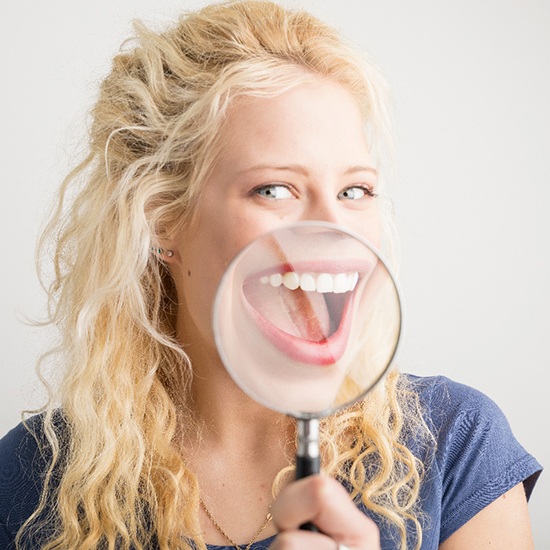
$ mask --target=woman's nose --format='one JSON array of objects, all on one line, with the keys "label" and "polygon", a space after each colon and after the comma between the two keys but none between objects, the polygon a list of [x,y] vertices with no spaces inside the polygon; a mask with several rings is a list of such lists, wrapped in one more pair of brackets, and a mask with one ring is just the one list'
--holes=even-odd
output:
[{"label": "woman's nose", "polygon": [[302,217],[303,221],[320,221],[338,224],[340,220],[339,218],[338,209],[337,198],[320,197],[310,202],[304,212]]}]

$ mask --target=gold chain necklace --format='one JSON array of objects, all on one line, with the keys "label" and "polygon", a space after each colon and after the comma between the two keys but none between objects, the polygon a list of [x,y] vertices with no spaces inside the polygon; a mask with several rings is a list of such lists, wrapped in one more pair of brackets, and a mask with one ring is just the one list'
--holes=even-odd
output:
[{"label": "gold chain necklace", "polygon": [[[204,511],[213,524],[216,528],[231,544],[237,550],[243,550],[244,545],[240,545],[230,538],[227,534],[217,522],[209,510],[206,506],[202,498],[199,498],[200,503]],[[250,550],[251,546],[255,542],[271,520],[272,519],[272,515],[270,511],[271,507],[270,506],[268,513],[264,522],[258,530],[252,539],[244,548],[244,550]]]}]

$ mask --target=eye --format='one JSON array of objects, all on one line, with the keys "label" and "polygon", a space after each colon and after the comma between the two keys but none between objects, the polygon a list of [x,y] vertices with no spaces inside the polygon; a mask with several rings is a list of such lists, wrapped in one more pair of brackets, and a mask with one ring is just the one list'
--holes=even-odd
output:
[{"label": "eye", "polygon": [[376,193],[373,192],[371,188],[366,186],[359,185],[347,187],[338,194],[338,199],[358,200],[362,199],[366,197],[377,197]]},{"label": "eye", "polygon": [[287,185],[279,184],[269,184],[258,187],[253,190],[253,194],[269,199],[279,200],[286,199],[290,199],[294,197],[294,196],[290,189]]}]

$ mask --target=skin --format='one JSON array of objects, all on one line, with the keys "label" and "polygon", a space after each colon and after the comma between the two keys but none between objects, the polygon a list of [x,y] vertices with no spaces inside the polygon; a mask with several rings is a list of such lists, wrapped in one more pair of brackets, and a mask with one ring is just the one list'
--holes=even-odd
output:
[{"label": "skin", "polygon": [[439,550],[484,550],[489,548],[493,550],[529,550],[534,548],[526,499],[523,484],[519,484],[506,493],[482,510],[441,545]]},{"label": "skin", "polygon": [[[377,201],[366,193],[376,187],[376,171],[369,154],[359,110],[353,97],[343,88],[333,83],[321,81],[323,85],[311,84],[298,87],[278,97],[268,99],[242,98],[232,108],[223,130],[224,146],[212,172],[202,188],[192,221],[179,237],[173,249],[174,273],[179,295],[183,301],[177,325],[181,341],[214,351],[211,324],[212,301],[219,281],[229,262],[245,245],[266,232],[301,220],[319,220],[337,223],[377,242],[379,233]],[[343,193],[359,197],[344,199]]]},{"label": "skin", "polygon": [[[365,522],[349,506],[349,497],[346,503],[345,492],[333,479],[319,477],[298,481],[285,488],[275,504],[273,512],[275,521],[282,533],[271,548],[275,550],[294,550],[306,548],[322,550],[335,550],[335,541],[344,544],[353,550],[369,550],[380,549],[377,528],[370,522]],[[439,550],[530,550],[534,548],[523,484],[519,484],[483,509],[439,546]],[[299,525],[306,521],[313,521],[325,533],[330,534],[333,540],[327,541],[323,535],[299,532]]]},{"label": "skin", "polygon": [[[297,548],[334,549],[336,540],[354,549],[374,550],[379,548],[378,527],[355,508],[344,489],[334,480],[318,475],[288,485],[272,505],[271,486],[278,471],[293,462],[294,425],[287,417],[269,410],[252,401],[232,381],[218,356],[211,328],[212,302],[219,281],[230,260],[249,242],[267,231],[301,220],[321,220],[337,223],[378,243],[380,229],[376,189],[376,169],[369,154],[359,109],[353,97],[338,84],[318,78],[273,98],[241,98],[233,103],[222,131],[222,150],[201,190],[191,222],[181,232],[160,244],[175,253],[166,259],[176,283],[178,298],[177,336],[190,357],[195,372],[189,404],[201,428],[199,437],[183,433],[181,451],[200,482],[201,496],[220,525],[237,543],[249,543],[264,520],[271,503],[273,518],[259,538],[280,533],[272,547],[276,550]],[[489,506],[441,546],[445,550],[487,548],[477,542],[480,532],[496,548],[531,548],[525,499],[517,488]],[[200,520],[206,542],[221,545],[229,543],[202,510]],[[298,526],[305,521],[314,521],[324,534],[299,531]],[[511,538],[519,523],[521,535]],[[515,546],[505,545],[508,540],[519,541]],[[498,522],[502,514],[511,521]]]}]

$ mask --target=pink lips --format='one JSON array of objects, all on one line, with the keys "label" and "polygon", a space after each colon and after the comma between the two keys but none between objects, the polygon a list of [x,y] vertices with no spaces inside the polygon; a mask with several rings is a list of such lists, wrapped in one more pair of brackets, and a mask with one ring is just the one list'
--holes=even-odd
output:
[{"label": "pink lips", "polygon": [[[252,318],[261,333],[278,349],[291,359],[302,363],[319,366],[332,365],[341,359],[347,347],[351,331],[352,317],[351,313],[354,291],[347,292],[341,297],[345,300],[338,327],[332,334],[328,335],[326,330],[321,329],[317,326],[309,329],[313,334],[319,334],[320,338],[305,338],[292,334],[276,326],[251,304],[243,291],[243,301],[246,310]],[[248,284],[258,282],[260,278],[275,273],[285,274],[290,271],[302,272],[325,273],[358,272],[362,275],[371,273],[373,268],[372,262],[357,262],[349,261],[343,262],[327,261],[323,262],[303,262],[291,266],[287,264],[276,266],[258,273],[246,280],[243,288]],[[306,291],[298,289],[288,291],[292,297],[296,302],[301,316],[306,319],[305,323],[316,323],[315,312],[311,310]]]}]

